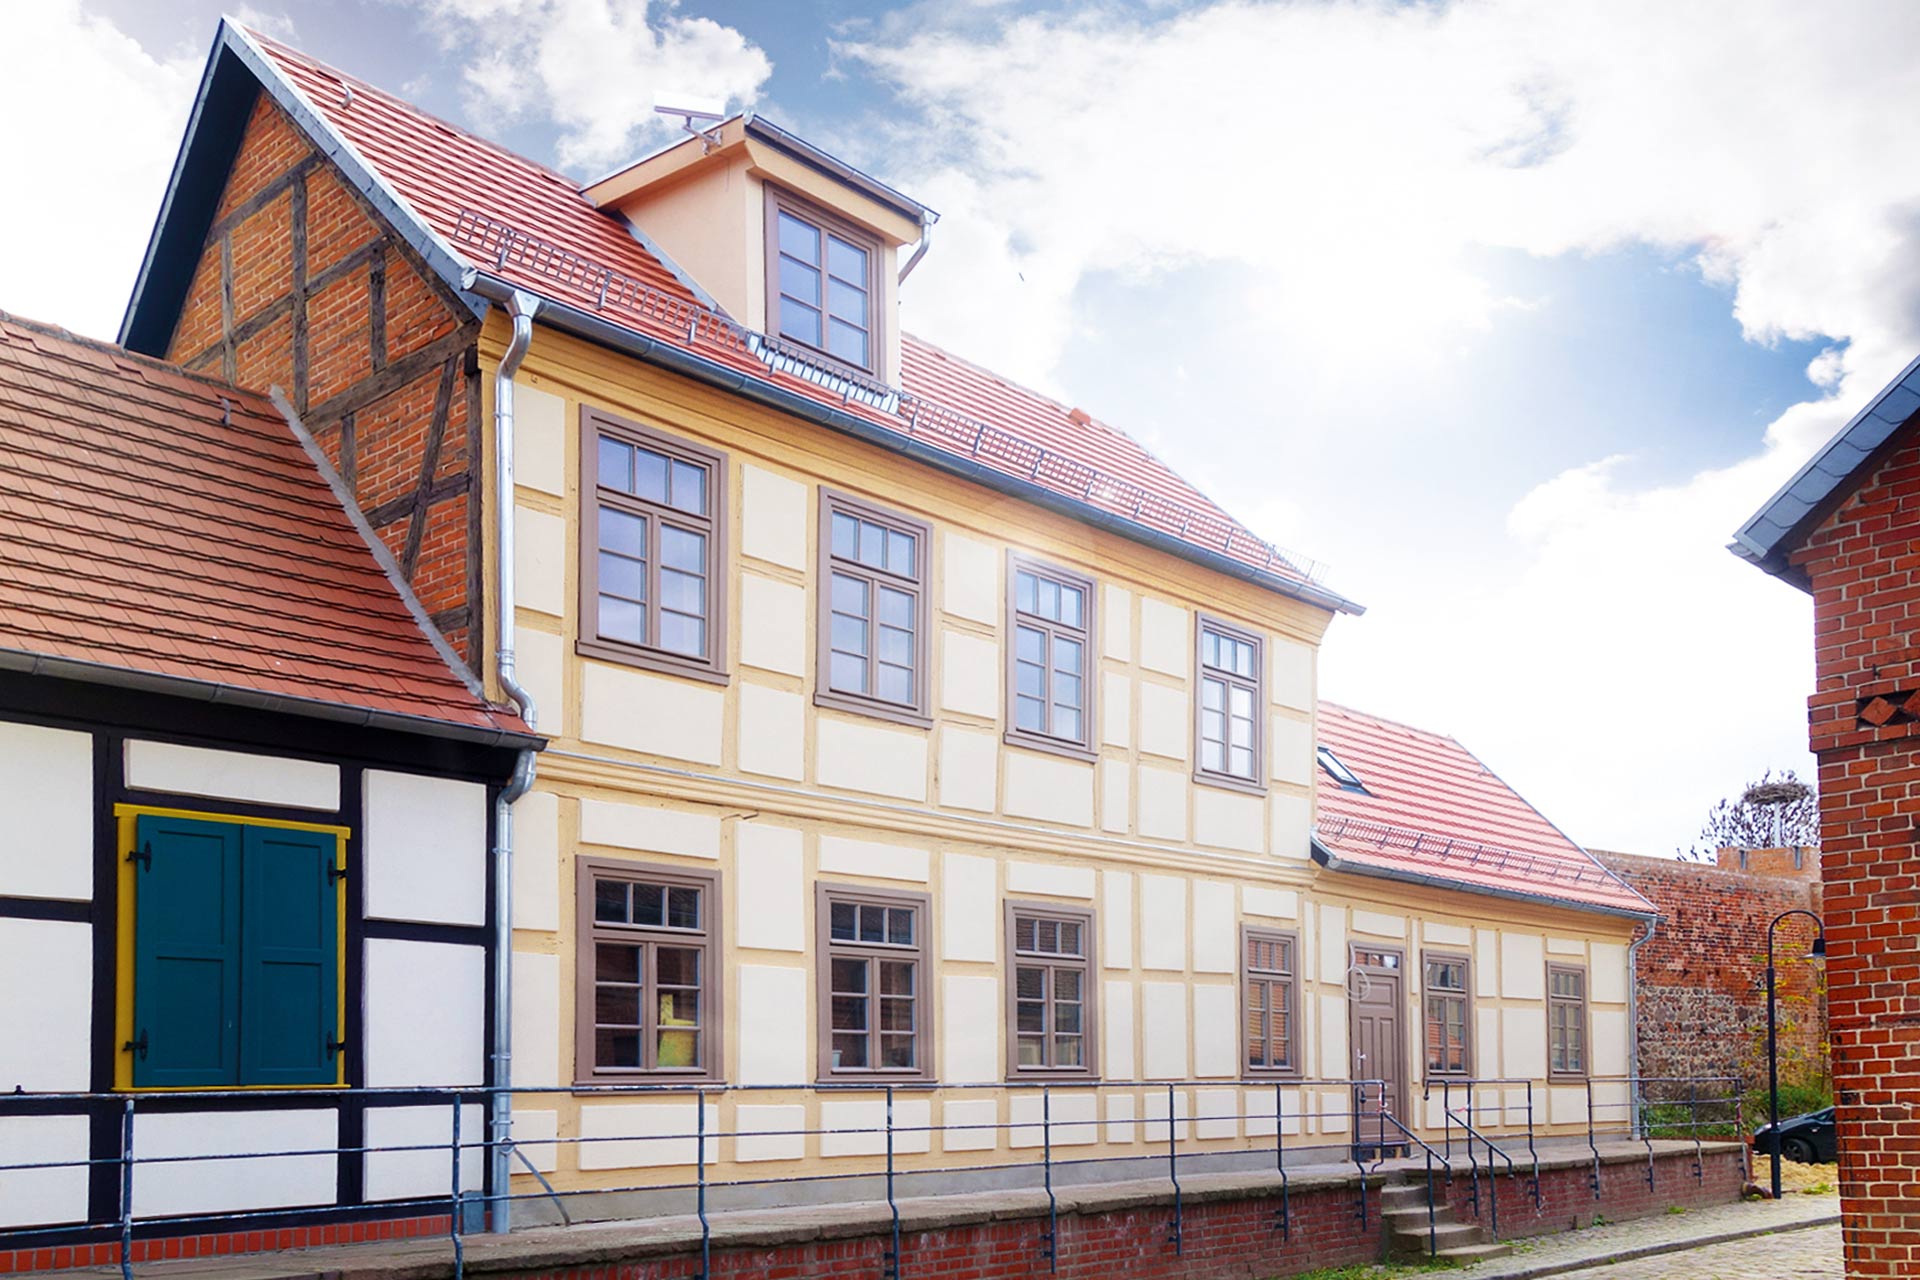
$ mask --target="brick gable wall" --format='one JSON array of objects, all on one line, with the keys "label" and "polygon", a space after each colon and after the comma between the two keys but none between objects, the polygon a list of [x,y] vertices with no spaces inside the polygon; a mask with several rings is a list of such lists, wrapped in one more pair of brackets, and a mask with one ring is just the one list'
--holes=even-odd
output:
[{"label": "brick gable wall", "polygon": [[1909,427],[1903,441],[1792,558],[1811,580],[1815,605],[1817,691],[1809,700],[1810,740],[1819,762],[1829,999],[1841,1149],[1840,1177],[1849,1276],[1920,1275],[1920,863],[1914,846],[1920,815],[1920,520],[1920,437]]},{"label": "brick gable wall", "polygon": [[262,94],[256,101],[168,349],[167,358],[252,389],[280,387],[344,479],[435,623],[472,666],[480,659],[474,627],[480,608],[478,323],[359,197],[276,104]]},{"label": "brick gable wall", "polygon": [[[1795,869],[1791,850],[1726,850],[1718,865],[1615,853],[1595,855],[1657,906],[1663,916],[1652,938],[1637,953],[1639,1073],[1649,1077],[1739,1076],[1749,1088],[1764,1082],[1765,960],[1767,925],[1784,911],[1821,909],[1818,855],[1810,850]],[[1826,1009],[1814,967],[1804,959],[1814,933],[1810,923],[1798,917],[1783,923],[1775,935],[1780,999],[1782,1080],[1791,1081],[1825,1074]]]}]

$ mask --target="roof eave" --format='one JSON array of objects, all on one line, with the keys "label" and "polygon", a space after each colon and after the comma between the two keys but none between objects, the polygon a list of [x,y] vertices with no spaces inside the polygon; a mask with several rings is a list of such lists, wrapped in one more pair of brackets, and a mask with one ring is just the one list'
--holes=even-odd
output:
[{"label": "roof eave", "polygon": [[[1359,616],[1365,607],[1317,585],[1268,574],[1254,566],[1095,508],[1015,476],[895,433],[858,416],[723,365],[684,348],[619,325],[567,303],[541,297],[538,321],[683,375],[827,427],[939,469],[1280,594],[1334,612]],[[469,269],[459,287],[491,301],[504,302],[516,291],[529,291],[492,273]]]},{"label": "roof eave", "polygon": [[746,134],[780,150],[797,160],[855,188],[913,221],[928,225],[938,221],[939,213],[857,168],[749,111],[744,117],[743,124]]},{"label": "roof eave", "polygon": [[[1811,581],[1791,563],[1791,555],[1811,532],[1827,519],[1856,487],[1859,476],[1871,472],[1920,416],[1920,357],[1915,358],[1832,436],[1736,530],[1729,548],[1737,557],[1810,593]],[[1891,416],[1881,410],[1891,402],[1898,405]]]},{"label": "roof eave", "polygon": [[0,670],[105,687],[158,694],[203,703],[225,705],[330,722],[372,730],[383,730],[478,746],[518,751],[543,749],[547,740],[535,734],[499,727],[488,727],[274,693],[248,687],[143,671],[13,649],[0,649]]},{"label": "roof eave", "polygon": [[1483,896],[1488,896],[1569,910],[1595,913],[1639,921],[1658,919],[1658,911],[1640,911],[1514,889],[1477,885],[1434,874],[1391,868],[1343,859],[1323,844],[1316,833],[1311,839],[1312,858],[1326,870]]}]

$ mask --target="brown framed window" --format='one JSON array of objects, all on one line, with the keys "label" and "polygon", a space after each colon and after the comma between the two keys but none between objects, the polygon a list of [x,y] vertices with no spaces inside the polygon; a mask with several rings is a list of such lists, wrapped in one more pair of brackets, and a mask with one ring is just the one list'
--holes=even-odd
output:
[{"label": "brown framed window", "polygon": [[717,875],[671,867],[617,860],[581,858],[577,871],[576,1079],[585,1084],[643,1076],[719,1079],[721,1059],[720,905]]},{"label": "brown framed window", "polygon": [[1425,1010],[1425,1068],[1428,1076],[1469,1075],[1471,1068],[1469,1033],[1468,957],[1459,955],[1427,953],[1424,957]]},{"label": "brown framed window", "polygon": [[1015,555],[1009,557],[1007,611],[1009,620],[1007,742],[1087,758],[1093,758],[1093,582],[1083,577]]},{"label": "brown framed window", "polygon": [[655,669],[724,681],[724,567],[726,456],[592,408],[582,412],[582,442],[581,653]]},{"label": "brown framed window", "polygon": [[1263,641],[1256,633],[1202,615],[1197,622],[1199,693],[1196,703],[1196,779],[1264,792],[1262,725],[1265,717]]},{"label": "brown framed window", "polygon": [[1584,968],[1551,964],[1548,971],[1549,1073],[1555,1076],[1585,1076],[1588,1072],[1587,976]]},{"label": "brown framed window", "polygon": [[1006,903],[1007,967],[1011,984],[1008,994],[1008,1077],[1058,1076],[1091,1078],[1097,1075],[1096,1017],[1093,912],[1038,903]]},{"label": "brown framed window", "polygon": [[877,375],[881,245],[875,236],[778,188],[767,185],[767,329],[774,337],[803,346],[852,368]]},{"label": "brown framed window", "polygon": [[928,721],[928,553],[932,536],[926,523],[873,507],[846,494],[824,491],[821,496],[819,643],[817,703],[923,724]]},{"label": "brown framed window", "polygon": [[1296,937],[1291,933],[1246,928],[1242,930],[1243,986],[1245,993],[1244,1039],[1246,1069],[1250,1075],[1298,1075],[1301,1061],[1296,1011],[1297,1003]]},{"label": "brown framed window", "polygon": [[818,1070],[821,1078],[876,1077],[932,1080],[933,1015],[928,946],[929,897],[848,885],[819,884],[816,892],[820,1026]]}]

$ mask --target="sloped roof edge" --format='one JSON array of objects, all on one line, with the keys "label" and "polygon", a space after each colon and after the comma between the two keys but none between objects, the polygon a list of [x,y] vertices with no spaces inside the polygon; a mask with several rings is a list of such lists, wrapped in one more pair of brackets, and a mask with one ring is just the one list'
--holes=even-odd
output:
[{"label": "sloped roof edge", "polygon": [[1316,862],[1329,871],[1365,876],[1470,894],[1532,903],[1570,910],[1601,914],[1636,920],[1656,919],[1660,915],[1656,908],[1644,912],[1518,889],[1468,883],[1439,874],[1392,868],[1341,857],[1324,844],[1316,832],[1310,838],[1311,855]]},{"label": "sloped roof edge", "polygon": [[1736,531],[1728,549],[1751,564],[1806,591],[1812,586],[1788,561],[1792,552],[1808,534],[1836,508],[1877,463],[1892,440],[1920,414],[1920,356],[1913,361],[1818,450],[1785,484]]}]

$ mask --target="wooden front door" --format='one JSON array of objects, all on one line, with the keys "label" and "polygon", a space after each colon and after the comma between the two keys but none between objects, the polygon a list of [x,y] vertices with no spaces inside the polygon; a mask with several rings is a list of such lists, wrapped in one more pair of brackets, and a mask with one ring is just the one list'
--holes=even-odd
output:
[{"label": "wooden front door", "polygon": [[[1384,1081],[1384,1090],[1372,1086],[1355,1090],[1364,1111],[1372,1111],[1384,1095],[1386,1109],[1404,1122],[1406,1106],[1404,955],[1399,949],[1356,945],[1351,948],[1347,985],[1350,1020],[1351,1071],[1354,1081]],[[1401,1146],[1400,1132],[1376,1116],[1361,1115],[1356,1139],[1364,1149]]]}]

